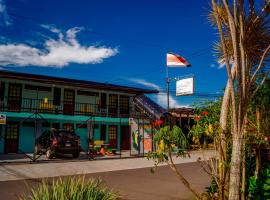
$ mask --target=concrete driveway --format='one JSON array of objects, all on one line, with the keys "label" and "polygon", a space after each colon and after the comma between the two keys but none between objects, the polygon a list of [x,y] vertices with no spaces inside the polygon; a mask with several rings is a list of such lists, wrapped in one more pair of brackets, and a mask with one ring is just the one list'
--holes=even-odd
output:
[{"label": "concrete driveway", "polygon": [[[25,164],[8,164],[0,163],[0,181],[18,180],[39,178],[48,177],[66,176],[84,174],[115,171],[121,170],[134,169],[153,167],[154,162],[145,158],[129,158],[127,159],[117,159],[101,160],[87,161],[65,162],[47,163]],[[214,156],[214,151],[208,151],[203,154],[195,151],[191,153],[191,158],[175,158],[175,163],[178,164],[196,162],[199,157],[207,160],[210,157]]]}]

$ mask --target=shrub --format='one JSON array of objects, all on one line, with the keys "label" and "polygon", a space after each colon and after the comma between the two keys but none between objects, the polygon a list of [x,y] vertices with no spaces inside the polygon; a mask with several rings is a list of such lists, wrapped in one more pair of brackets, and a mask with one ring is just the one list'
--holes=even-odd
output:
[{"label": "shrub", "polygon": [[249,182],[249,186],[250,198],[251,200],[270,199],[270,166],[269,166],[262,169],[259,177],[256,180],[255,176],[250,177]]},{"label": "shrub", "polygon": [[37,188],[32,188],[30,195],[25,195],[20,199],[25,200],[82,200],[115,200],[119,199],[119,195],[108,188],[101,179],[91,179],[85,180],[84,176],[80,177],[76,177],[64,179],[60,178],[51,182],[44,180]]}]

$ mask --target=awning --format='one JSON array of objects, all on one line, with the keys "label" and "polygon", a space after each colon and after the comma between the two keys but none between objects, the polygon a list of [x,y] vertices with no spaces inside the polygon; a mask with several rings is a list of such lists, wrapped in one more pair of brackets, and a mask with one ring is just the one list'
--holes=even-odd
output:
[{"label": "awning", "polygon": [[[129,118],[114,118],[106,117],[92,116],[68,115],[64,115],[60,114],[56,115],[54,114],[38,113],[37,118],[43,118],[49,120],[58,120],[67,121],[84,122],[89,121],[102,122],[119,123],[119,122],[123,123],[127,123],[129,122]],[[1,112],[1,114],[3,114],[7,116],[7,120],[10,118],[17,118],[24,119],[28,118],[31,119],[35,119],[35,115],[34,113],[20,112]]]}]

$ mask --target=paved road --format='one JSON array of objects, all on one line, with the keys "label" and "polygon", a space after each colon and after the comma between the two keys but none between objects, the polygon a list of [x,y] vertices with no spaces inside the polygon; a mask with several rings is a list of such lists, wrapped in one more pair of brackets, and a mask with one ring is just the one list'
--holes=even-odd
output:
[{"label": "paved road", "polygon": [[[187,200],[193,199],[192,194],[185,188],[183,184],[179,182],[172,171],[166,166],[158,167],[157,173],[153,174],[150,173],[150,168],[145,168],[114,171],[87,174],[85,178],[96,177],[101,177],[108,185],[110,187],[117,191],[122,195],[123,199],[134,200]],[[29,192],[30,187],[38,185],[41,179],[29,179],[26,180],[0,181],[0,199],[7,200],[11,200],[16,199],[25,192]],[[205,186],[206,186],[210,183],[210,179],[207,174],[203,171],[197,163],[186,163],[176,165],[198,191],[202,192]]]}]

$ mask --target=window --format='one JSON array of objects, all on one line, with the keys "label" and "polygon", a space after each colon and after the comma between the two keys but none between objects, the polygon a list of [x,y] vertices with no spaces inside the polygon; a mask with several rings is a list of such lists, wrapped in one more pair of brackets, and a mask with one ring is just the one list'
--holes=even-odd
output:
[{"label": "window", "polygon": [[129,114],[129,96],[122,96],[121,94],[119,102],[120,106],[120,114]]},{"label": "window", "polygon": [[8,110],[11,111],[20,111],[21,109],[21,104],[22,86],[21,84],[11,83],[9,83],[8,92]]},{"label": "window", "polygon": [[18,124],[12,123],[8,124],[7,125],[6,129],[7,127],[6,134],[6,139],[18,139]]},{"label": "window", "polygon": [[117,126],[112,125],[110,126],[109,127],[108,136],[109,140],[113,140],[117,139]]},{"label": "window", "polygon": [[73,105],[74,104],[75,96],[74,90],[69,90],[65,89],[64,92],[64,104],[69,105]]},{"label": "window", "polygon": [[0,101],[3,101],[4,100],[5,92],[5,82],[0,82]]},{"label": "window", "polygon": [[109,97],[109,113],[117,113],[118,101],[118,95],[116,94],[110,94]]},{"label": "window", "polygon": [[53,105],[60,105],[61,101],[61,88],[54,88],[53,99]]},{"label": "window", "polygon": [[33,85],[25,84],[25,89],[29,90],[42,91],[51,92],[52,88],[51,90],[51,87],[41,86]]},{"label": "window", "polygon": [[20,100],[21,96],[21,85],[19,84],[9,84],[9,100]]}]

